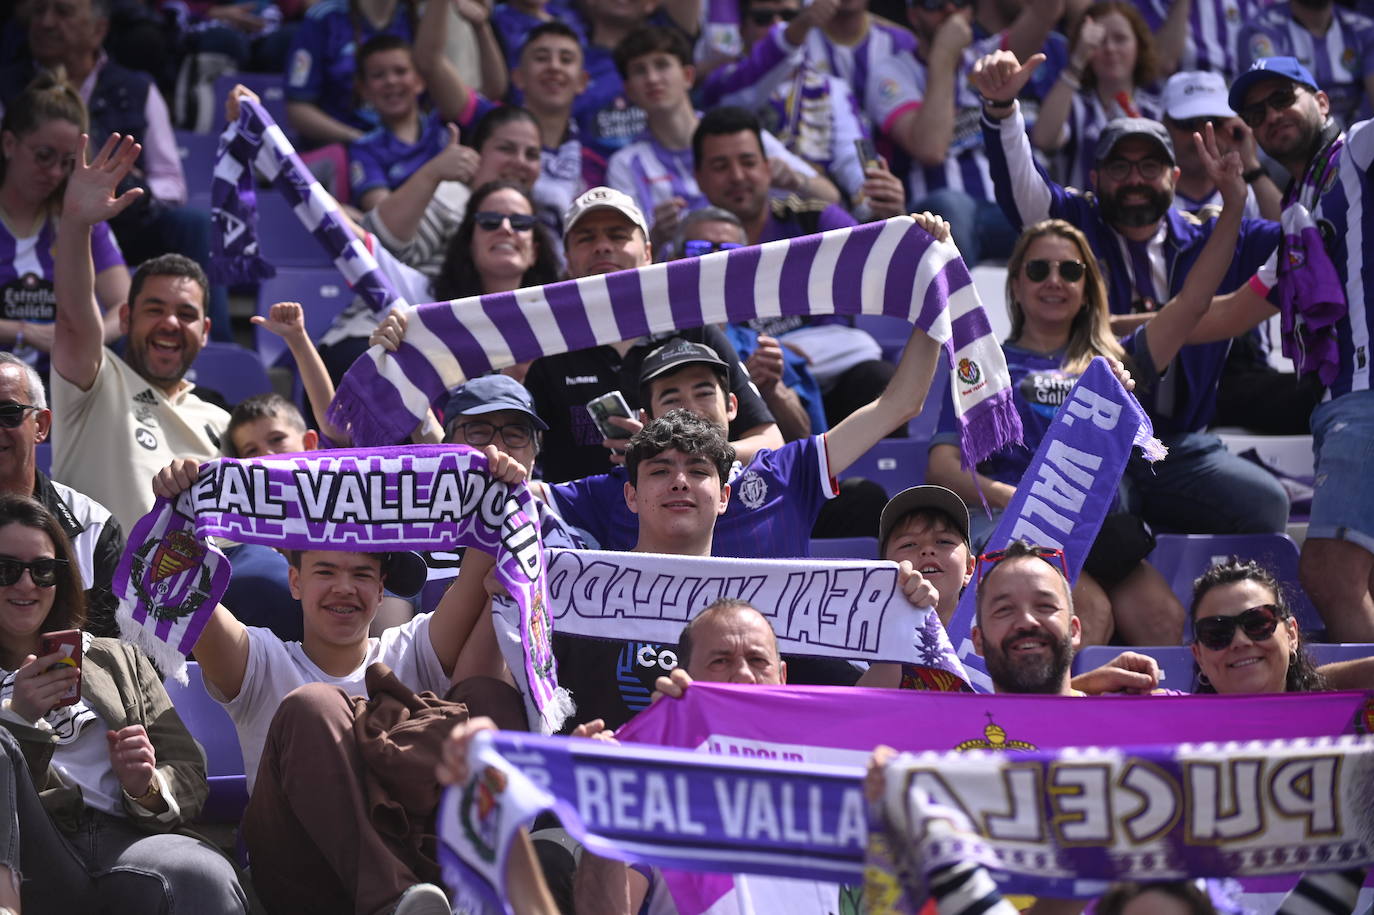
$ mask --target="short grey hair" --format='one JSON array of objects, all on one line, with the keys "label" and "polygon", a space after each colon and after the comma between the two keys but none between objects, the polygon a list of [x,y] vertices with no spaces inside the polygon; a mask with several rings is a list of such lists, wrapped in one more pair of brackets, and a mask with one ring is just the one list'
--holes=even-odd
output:
[{"label": "short grey hair", "polygon": [[686,241],[694,227],[703,222],[723,222],[731,224],[739,230],[741,243],[748,244],[747,231],[739,217],[724,208],[708,205],[691,212],[686,216],[673,239],[668,259],[677,259],[683,256]]},{"label": "short grey hair", "polygon": [[27,397],[29,404],[43,410],[48,409],[45,389],[40,375],[34,367],[19,357],[8,351],[0,351],[0,366],[7,365],[14,365],[19,367],[22,371],[27,389]]}]

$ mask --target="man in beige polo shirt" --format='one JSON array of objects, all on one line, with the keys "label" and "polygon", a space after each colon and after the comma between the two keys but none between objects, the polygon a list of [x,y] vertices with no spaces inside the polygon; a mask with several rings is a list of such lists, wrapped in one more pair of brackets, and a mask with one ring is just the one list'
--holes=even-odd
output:
[{"label": "man in beige polo shirt", "polygon": [[139,146],[115,135],[88,166],[79,151],[65,194],[55,256],[56,332],[51,356],[53,408],[53,476],[106,505],[127,531],[153,506],[151,480],[156,472],[176,458],[208,459],[219,454],[219,438],[229,418],[223,410],[198,398],[183,376],[209,337],[210,321],[204,311],[208,282],[199,265],[182,255],[166,254],[141,264],[132,279],[128,302],[120,306],[120,328],[128,337],[124,358],[104,347],[102,320],[93,292],[94,275],[89,245],[93,225],[115,217],[142,193],[135,189],[116,196],[119,181],[131,170]]}]

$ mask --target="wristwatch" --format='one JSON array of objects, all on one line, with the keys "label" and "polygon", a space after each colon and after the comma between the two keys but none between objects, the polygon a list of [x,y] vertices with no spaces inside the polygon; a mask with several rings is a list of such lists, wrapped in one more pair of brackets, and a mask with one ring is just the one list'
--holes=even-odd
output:
[{"label": "wristwatch", "polygon": [[136,803],[153,799],[160,794],[160,789],[156,775],[150,781],[148,789],[141,795],[136,797],[130,794],[126,789],[122,789],[126,798]]},{"label": "wristwatch", "polygon": [[1266,170],[1262,167],[1257,167],[1253,169],[1242,173],[1243,180],[1248,184],[1253,184],[1254,182],[1267,174]]}]

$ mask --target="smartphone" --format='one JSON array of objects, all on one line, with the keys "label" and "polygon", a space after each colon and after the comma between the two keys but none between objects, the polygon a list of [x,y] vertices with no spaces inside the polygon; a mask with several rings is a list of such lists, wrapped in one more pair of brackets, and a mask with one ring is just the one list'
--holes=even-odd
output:
[{"label": "smartphone", "polygon": [[[60,652],[63,656],[51,669],[65,665],[81,669],[82,653],[82,638],[80,630],[71,629],[42,634],[41,649],[43,656]],[[76,703],[80,697],[80,682],[78,679],[53,707],[69,706]]]},{"label": "smartphone", "polygon": [[855,148],[863,168],[866,170],[870,168],[881,168],[881,160],[871,139],[864,137],[853,140]]},{"label": "smartphone", "polygon": [[617,416],[628,419],[633,418],[629,406],[620,391],[616,390],[597,397],[587,403],[586,407],[593,421],[606,439],[628,439],[630,435],[629,431],[609,422],[609,416]]}]

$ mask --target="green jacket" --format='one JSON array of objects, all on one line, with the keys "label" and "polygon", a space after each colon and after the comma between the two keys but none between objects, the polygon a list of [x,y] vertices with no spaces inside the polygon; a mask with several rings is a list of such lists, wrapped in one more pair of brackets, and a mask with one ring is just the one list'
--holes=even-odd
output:
[{"label": "green jacket", "polygon": [[[139,649],[115,639],[95,638],[83,655],[81,688],[84,701],[99,713],[111,730],[142,723],[154,748],[157,768],[180,809],[177,817],[154,817],[126,797],[122,800],[131,824],[151,833],[176,831],[198,815],[208,795],[204,752],[180,719],[153,666]],[[24,754],[33,781],[47,811],[59,828],[69,831],[75,828],[84,803],[79,788],[64,785],[49,765],[56,745],[56,734],[46,727],[24,725],[0,716],[0,723],[16,737]]]}]

